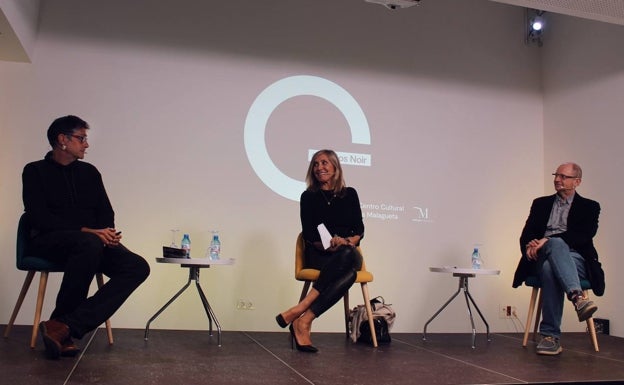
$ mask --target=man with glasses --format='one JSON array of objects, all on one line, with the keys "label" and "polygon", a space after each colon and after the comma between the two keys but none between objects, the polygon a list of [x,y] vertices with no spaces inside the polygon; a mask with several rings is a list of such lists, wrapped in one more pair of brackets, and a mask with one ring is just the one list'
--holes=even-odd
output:
[{"label": "man with glasses", "polygon": [[533,201],[529,215],[520,238],[522,257],[514,276],[513,287],[519,287],[530,274],[538,276],[542,285],[542,319],[539,329],[542,338],[537,347],[537,354],[548,355],[558,355],[562,350],[559,340],[561,333],[560,329],[565,295],[573,304],[580,322],[587,320],[598,309],[596,305],[583,296],[579,280],[588,278],[585,260],[589,258],[597,259],[598,255],[592,240],[597,231],[600,206],[598,202],[583,197],[575,191],[582,181],[582,170],[576,163],[564,163],[553,173],[555,194],[538,198]]},{"label": "man with glasses", "polygon": [[[120,243],[121,233],[114,228],[114,213],[99,172],[93,165],[82,161],[89,145],[87,137],[88,124],[82,119],[71,115],[56,119],[48,128],[47,137],[52,149],[44,159],[27,164],[23,171],[23,198],[26,216],[32,227],[31,237],[27,246],[27,253],[49,259],[64,266],[63,279],[50,320],[40,323],[39,327],[49,358],[75,355],[80,351],[71,338],[81,338],[110,318],[129,296],[149,275],[149,265],[142,257],[130,251]],[[111,279],[92,296],[87,296],[94,275],[100,271]]]}]

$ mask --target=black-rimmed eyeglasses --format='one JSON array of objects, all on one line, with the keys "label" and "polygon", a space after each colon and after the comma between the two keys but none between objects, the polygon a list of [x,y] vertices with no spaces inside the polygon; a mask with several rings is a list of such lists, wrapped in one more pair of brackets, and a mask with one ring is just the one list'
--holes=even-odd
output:
[{"label": "black-rimmed eyeglasses", "polygon": [[572,179],[576,179],[579,177],[575,176],[571,176],[563,174],[557,173],[553,173],[552,175],[556,178],[558,177],[562,179],[563,180]]},{"label": "black-rimmed eyeglasses", "polygon": [[84,136],[72,134],[73,135],[67,135],[79,140],[80,143],[83,144],[89,141],[87,136]]}]

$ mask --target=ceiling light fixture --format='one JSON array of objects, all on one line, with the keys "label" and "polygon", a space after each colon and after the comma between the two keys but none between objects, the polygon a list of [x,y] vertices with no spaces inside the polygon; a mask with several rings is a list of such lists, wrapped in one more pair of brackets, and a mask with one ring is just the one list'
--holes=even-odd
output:
[{"label": "ceiling light fixture", "polygon": [[525,42],[527,45],[532,44],[536,44],[540,47],[543,46],[542,36],[546,23],[544,16],[543,16],[545,12],[540,10],[530,9],[526,8],[525,11]]},{"label": "ceiling light fixture", "polygon": [[366,2],[378,4],[382,5],[389,9],[394,10],[406,8],[420,4],[420,0],[365,0]]}]

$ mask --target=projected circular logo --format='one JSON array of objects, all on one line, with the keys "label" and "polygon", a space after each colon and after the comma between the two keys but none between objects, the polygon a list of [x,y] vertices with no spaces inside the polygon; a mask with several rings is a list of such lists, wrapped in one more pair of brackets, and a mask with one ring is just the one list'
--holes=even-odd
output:
[{"label": "projected circular logo", "polygon": [[[282,79],[272,84],[260,93],[251,105],[246,118],[244,130],[244,145],[248,159],[254,171],[266,186],[278,194],[294,201],[298,201],[301,193],[306,187],[304,181],[294,179],[283,173],[273,162],[268,152],[265,140],[266,125],[273,111],[282,103],[291,98],[305,95],[319,97],[334,105],[344,116],[350,128],[352,143],[370,145],[370,133],[369,126],[363,111],[357,102],[345,89],[330,81],[320,77],[304,75],[300,75]],[[350,159],[354,159],[353,164],[358,165],[370,166],[371,158],[369,154],[358,154],[338,153],[343,164],[350,164]]]}]

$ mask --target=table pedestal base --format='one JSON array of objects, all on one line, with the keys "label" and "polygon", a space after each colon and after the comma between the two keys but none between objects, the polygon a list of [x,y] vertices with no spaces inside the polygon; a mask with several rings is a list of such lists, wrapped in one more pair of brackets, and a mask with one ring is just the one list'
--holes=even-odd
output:
[{"label": "table pedestal base", "polygon": [[487,340],[490,341],[489,325],[475,302],[469,291],[468,284],[468,277],[475,277],[475,274],[459,273],[453,273],[453,277],[459,277],[459,286],[457,290],[446,302],[425,324],[423,334],[423,340],[426,340],[426,333],[428,324],[456,297],[462,289],[463,289],[472,328],[472,348],[475,349],[476,332],[475,325],[470,305],[471,302],[486,326],[487,336]]},{"label": "table pedestal base", "polygon": [[218,346],[221,347],[221,327],[200,285],[199,278],[200,267],[210,267],[207,265],[184,265],[183,263],[182,267],[189,267],[189,277],[187,282],[171,299],[150,318],[146,325],[144,336],[144,340],[148,341],[149,329],[150,323],[154,320],[173,302],[188,288],[192,280],[194,280],[201,300],[205,311],[209,321],[209,336],[213,335],[212,329],[213,331],[212,323],[214,322],[217,328],[218,338]]}]

